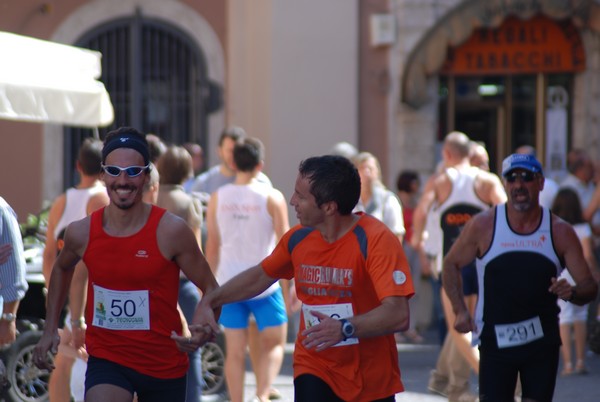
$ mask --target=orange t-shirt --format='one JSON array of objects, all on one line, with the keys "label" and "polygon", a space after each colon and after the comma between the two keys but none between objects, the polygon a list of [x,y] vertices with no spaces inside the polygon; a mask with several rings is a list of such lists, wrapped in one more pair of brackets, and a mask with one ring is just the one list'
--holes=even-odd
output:
[{"label": "orange t-shirt", "polygon": [[[290,279],[294,276],[296,291],[299,299],[303,304],[303,309],[328,311],[342,318],[366,313],[381,305],[381,299],[392,296],[410,297],[415,293],[408,264],[399,240],[384,224],[371,216],[359,213],[360,218],[353,228],[341,238],[332,243],[324,241],[319,231],[308,227],[296,226],[284,235],[271,255],[260,264],[269,276]],[[324,380],[339,397],[347,401],[366,401],[380,399],[403,391],[400,375],[396,345],[393,334],[355,340],[318,352],[302,347],[302,333],[306,326],[305,316],[302,312],[299,333],[296,342],[294,356],[294,376],[313,374]]]},{"label": "orange t-shirt", "polygon": [[174,340],[170,339],[171,331],[182,332],[182,324],[177,308],[179,281],[179,267],[172,261],[166,260],[159,250],[157,238],[157,228],[165,209],[153,206],[146,225],[136,234],[125,237],[114,237],[107,234],[102,227],[103,208],[91,214],[90,235],[88,245],[83,257],[89,273],[88,289],[86,345],[89,354],[133,369],[143,374],[164,379],[178,378],[185,375],[189,366],[187,354],[179,351]]}]

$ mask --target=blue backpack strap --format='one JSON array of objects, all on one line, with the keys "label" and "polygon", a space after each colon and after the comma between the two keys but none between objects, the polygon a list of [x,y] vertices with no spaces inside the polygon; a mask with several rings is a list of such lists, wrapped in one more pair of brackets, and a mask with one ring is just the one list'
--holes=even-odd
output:
[{"label": "blue backpack strap", "polygon": [[291,235],[289,240],[288,243],[288,251],[290,255],[291,255],[294,248],[307,236],[315,229],[309,227],[305,227],[298,230]]},{"label": "blue backpack strap", "polygon": [[366,262],[367,257],[368,241],[366,233],[363,227],[359,225],[358,225],[352,230],[355,235],[359,244],[359,247],[362,255]]}]

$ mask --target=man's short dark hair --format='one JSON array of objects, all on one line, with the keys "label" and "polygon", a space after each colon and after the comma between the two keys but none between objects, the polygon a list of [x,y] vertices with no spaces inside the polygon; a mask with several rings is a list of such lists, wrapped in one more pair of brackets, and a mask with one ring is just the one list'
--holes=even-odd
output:
[{"label": "man's short dark hair", "polygon": [[246,132],[245,131],[242,127],[236,126],[232,126],[223,130],[221,134],[218,143],[219,148],[223,144],[224,140],[228,138],[231,139],[236,142],[241,138],[246,136]]},{"label": "man's short dark hair", "polygon": [[243,137],[238,140],[235,145],[233,151],[233,156],[236,167],[240,172],[252,172],[264,159],[264,147],[262,143],[259,139],[250,137]]},{"label": "man's short dark hair", "polygon": [[102,150],[103,146],[102,141],[91,138],[86,138],[81,145],[78,155],[78,161],[83,173],[88,176],[98,176],[102,171]]},{"label": "man's short dark hair", "polygon": [[397,179],[396,183],[396,187],[398,191],[409,193],[413,192],[413,183],[418,182],[419,180],[419,176],[416,171],[409,170],[405,170],[400,173]]},{"label": "man's short dark hair", "polygon": [[160,176],[160,184],[177,185],[184,184],[182,183],[193,175],[192,164],[192,158],[188,151],[181,146],[169,146],[166,150],[158,159],[156,163],[156,167]]},{"label": "man's short dark hair", "polygon": [[329,155],[309,158],[301,162],[299,168],[299,174],[303,177],[308,179],[310,183],[310,192],[315,198],[317,205],[320,206],[327,202],[336,202],[340,215],[347,215],[351,214],[358,201],[360,194],[360,177],[356,168],[352,162],[343,156]]},{"label": "man's short dark hair", "polygon": [[157,135],[152,133],[148,133],[145,137],[147,142],[150,155],[150,161],[155,164],[160,156],[166,152],[167,146],[161,138]]}]

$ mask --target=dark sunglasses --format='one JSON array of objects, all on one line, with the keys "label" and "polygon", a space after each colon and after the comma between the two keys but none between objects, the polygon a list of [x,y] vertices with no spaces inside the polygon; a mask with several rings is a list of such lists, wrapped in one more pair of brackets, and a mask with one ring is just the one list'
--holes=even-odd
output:
[{"label": "dark sunglasses", "polygon": [[513,183],[519,178],[524,182],[531,182],[536,178],[536,174],[528,171],[522,171],[518,172],[512,172],[505,176],[505,178],[509,183]]},{"label": "dark sunglasses", "polygon": [[128,177],[136,177],[149,168],[149,165],[143,166],[130,166],[123,168],[113,165],[106,165],[102,164],[102,168],[106,174],[115,177],[119,177],[120,173],[124,171]]}]

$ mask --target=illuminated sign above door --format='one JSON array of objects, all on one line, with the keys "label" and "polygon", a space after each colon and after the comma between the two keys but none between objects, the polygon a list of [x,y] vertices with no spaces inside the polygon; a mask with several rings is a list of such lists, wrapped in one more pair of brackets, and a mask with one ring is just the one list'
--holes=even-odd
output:
[{"label": "illuminated sign above door", "polygon": [[490,75],[576,72],[585,70],[585,54],[582,41],[578,30],[569,20],[555,21],[540,15],[527,20],[521,20],[516,17],[509,17],[496,29],[482,28],[476,29],[468,40],[460,46],[449,48],[447,59],[440,73],[451,75]]}]

